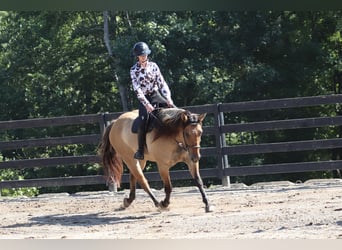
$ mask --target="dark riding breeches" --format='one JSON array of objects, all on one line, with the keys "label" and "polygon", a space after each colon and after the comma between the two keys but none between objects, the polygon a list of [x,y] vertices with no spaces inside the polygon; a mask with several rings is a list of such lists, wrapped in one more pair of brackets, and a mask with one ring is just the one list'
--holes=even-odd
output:
[{"label": "dark riding breeches", "polygon": [[[134,156],[137,159],[143,159],[144,157],[144,149],[146,142],[146,132],[148,123],[149,115],[144,105],[140,103],[139,104],[139,112],[140,124],[138,130],[138,150]],[[147,98],[154,108],[167,107],[167,102],[165,98],[158,92],[160,91],[156,91],[151,94],[144,96]]]}]

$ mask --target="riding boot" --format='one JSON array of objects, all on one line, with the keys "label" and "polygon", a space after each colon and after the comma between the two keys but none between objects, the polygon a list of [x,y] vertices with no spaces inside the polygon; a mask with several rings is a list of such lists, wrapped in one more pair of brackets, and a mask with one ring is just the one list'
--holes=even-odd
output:
[{"label": "riding boot", "polygon": [[142,125],[138,130],[138,149],[136,153],[134,154],[134,158],[139,160],[143,160],[144,158],[144,149],[146,141],[146,135],[145,128],[142,128]]}]

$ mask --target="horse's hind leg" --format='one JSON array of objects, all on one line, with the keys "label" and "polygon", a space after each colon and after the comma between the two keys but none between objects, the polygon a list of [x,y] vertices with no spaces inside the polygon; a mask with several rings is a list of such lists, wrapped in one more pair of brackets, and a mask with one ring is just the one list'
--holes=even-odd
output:
[{"label": "horse's hind leg", "polygon": [[131,204],[134,200],[136,196],[136,179],[134,175],[132,174],[130,174],[130,191],[129,198],[124,198],[124,207],[126,208],[131,205]]},{"label": "horse's hind leg", "polygon": [[160,207],[160,205],[152,191],[145,177],[144,176],[144,175],[137,177],[138,182],[147,194],[149,195],[153,202],[156,207]]},{"label": "horse's hind leg", "polygon": [[[129,167],[131,175],[131,186],[132,184],[132,179],[135,180],[134,183],[134,185],[137,181],[143,189],[150,197],[153,201],[156,207],[159,207],[160,205],[156,198],[152,192],[147,180],[144,175],[143,172],[143,167],[139,167],[141,166],[139,165],[143,163],[136,162],[136,164],[133,163],[128,161],[127,162],[127,166]],[[129,199],[135,197],[135,188],[133,194],[133,189],[131,188],[130,198],[126,199],[125,198],[126,202],[133,201],[134,199],[131,200]],[[129,207],[129,205],[131,203],[127,203]],[[130,164],[128,163],[132,163],[132,164]],[[141,165],[144,166],[146,165]]]}]

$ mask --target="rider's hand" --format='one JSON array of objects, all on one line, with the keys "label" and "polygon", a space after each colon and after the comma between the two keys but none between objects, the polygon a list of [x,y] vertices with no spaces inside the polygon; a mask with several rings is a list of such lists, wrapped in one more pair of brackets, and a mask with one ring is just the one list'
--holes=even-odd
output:
[{"label": "rider's hand", "polygon": [[151,113],[154,109],[154,108],[150,103],[146,105],[146,109],[148,113]]},{"label": "rider's hand", "polygon": [[173,102],[174,101],[170,100],[167,102],[168,107],[173,108],[175,108],[176,107]]}]

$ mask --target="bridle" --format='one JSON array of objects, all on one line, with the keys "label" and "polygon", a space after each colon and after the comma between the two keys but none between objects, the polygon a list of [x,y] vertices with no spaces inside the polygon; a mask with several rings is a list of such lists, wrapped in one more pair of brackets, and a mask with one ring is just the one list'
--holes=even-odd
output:
[{"label": "bridle", "polygon": [[[184,130],[183,131],[183,139],[184,143],[182,142],[180,142],[175,139],[175,140],[179,147],[185,151],[187,151],[187,152],[191,149],[197,148],[201,148],[201,146],[199,145],[188,145],[186,141],[186,138]],[[197,122],[191,122],[186,126],[192,125],[196,125],[199,123]]]}]

